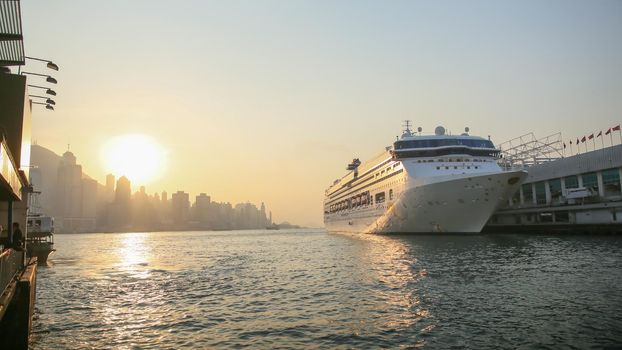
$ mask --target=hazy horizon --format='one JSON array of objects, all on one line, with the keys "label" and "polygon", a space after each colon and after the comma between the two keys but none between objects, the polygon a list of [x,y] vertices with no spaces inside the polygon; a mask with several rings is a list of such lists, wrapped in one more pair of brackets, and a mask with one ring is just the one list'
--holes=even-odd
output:
[{"label": "hazy horizon", "polygon": [[[61,69],[51,74],[58,80],[55,113],[33,108],[33,141],[61,155],[69,145],[85,172],[102,184],[114,166],[101,149],[113,138],[136,133],[152,144],[157,160],[156,177],[133,184],[134,190],[145,184],[148,193],[183,190],[194,196],[204,191],[217,201],[264,203],[274,213],[274,220],[321,227],[324,190],[336,179],[345,174],[345,165],[353,158],[368,159],[390,144],[401,131],[402,120],[409,119],[429,133],[439,124],[456,133],[469,126],[472,134],[491,138],[497,144],[529,132],[541,137],[561,131],[566,141],[619,124],[622,118],[622,1],[419,2],[411,1],[377,2],[257,1],[188,1],[177,3],[158,1],[29,1],[21,2],[26,55],[53,60]],[[29,71],[46,72],[39,62],[27,62]],[[28,83],[41,85],[35,77]]]}]

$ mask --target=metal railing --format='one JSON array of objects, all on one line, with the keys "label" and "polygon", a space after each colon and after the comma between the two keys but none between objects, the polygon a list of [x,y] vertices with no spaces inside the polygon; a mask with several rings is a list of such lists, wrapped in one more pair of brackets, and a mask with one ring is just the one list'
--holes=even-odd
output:
[{"label": "metal railing", "polygon": [[24,266],[24,251],[16,251],[12,249],[5,249],[0,255],[0,290],[3,294],[7,287],[11,282],[15,276]]}]

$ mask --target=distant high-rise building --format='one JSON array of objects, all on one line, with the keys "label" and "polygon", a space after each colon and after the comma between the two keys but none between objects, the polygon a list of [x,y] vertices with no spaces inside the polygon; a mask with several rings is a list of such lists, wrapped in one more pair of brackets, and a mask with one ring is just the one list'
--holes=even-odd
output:
[{"label": "distant high-rise building", "polygon": [[97,205],[97,189],[98,185],[97,181],[93,179],[86,179],[82,179],[82,196],[81,200],[82,206],[81,219],[80,231],[94,231],[96,227]]},{"label": "distant high-rise building", "polygon": [[115,198],[112,204],[110,204],[110,212],[108,221],[108,225],[114,228],[121,229],[126,228],[130,225],[132,216],[131,209],[131,185],[129,180],[124,175],[117,180],[115,194]]},{"label": "distant high-rise building", "polygon": [[168,199],[167,193],[166,191],[162,191],[161,196],[161,202],[163,203],[167,203]]},{"label": "distant high-rise building", "polygon": [[201,195],[195,197],[195,210],[196,220],[204,224],[208,222],[209,216],[209,209],[211,201],[211,197],[203,193],[199,194]]},{"label": "distant high-rise building", "polygon": [[81,218],[82,194],[82,167],[76,164],[76,158],[72,152],[66,151],[63,155],[58,167],[56,193],[56,210],[53,214],[56,218],[56,222],[60,224],[60,229],[66,231],[75,231],[78,229],[75,220]]},{"label": "distant high-rise building", "polygon": [[131,197],[131,185],[129,180],[124,175],[117,180],[115,195],[115,203],[120,204],[129,204]]},{"label": "distant high-rise building", "polygon": [[115,176],[112,174],[108,174],[106,177],[106,199],[109,203],[110,202],[114,199],[115,187]]},{"label": "distant high-rise building", "polygon": [[182,191],[178,191],[171,195],[171,212],[172,218],[174,223],[179,224],[183,224],[187,222],[190,207],[189,194]]}]

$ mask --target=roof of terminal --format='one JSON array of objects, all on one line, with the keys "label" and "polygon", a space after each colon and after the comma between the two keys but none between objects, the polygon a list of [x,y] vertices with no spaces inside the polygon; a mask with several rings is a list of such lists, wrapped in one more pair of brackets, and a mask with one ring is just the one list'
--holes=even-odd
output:
[{"label": "roof of terminal", "polygon": [[19,0],[2,0],[0,3],[0,66],[8,66],[23,65],[25,60],[21,15],[21,8]]}]

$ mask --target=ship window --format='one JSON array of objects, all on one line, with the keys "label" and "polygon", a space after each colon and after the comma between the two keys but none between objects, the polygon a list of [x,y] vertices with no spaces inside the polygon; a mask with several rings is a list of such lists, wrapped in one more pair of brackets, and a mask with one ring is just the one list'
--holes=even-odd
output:
[{"label": "ship window", "polygon": [[536,204],[545,204],[547,203],[546,196],[545,187],[545,183],[541,181],[536,183],[535,184]]},{"label": "ship window", "polygon": [[597,174],[595,173],[590,173],[586,174],[582,174],[583,183],[583,187],[587,188],[591,188],[593,190],[597,193],[599,188],[598,187]]},{"label": "ship window", "polygon": [[558,202],[561,197],[562,193],[561,188],[561,179],[557,178],[558,179],[552,179],[548,181],[552,204]]},{"label": "ship window", "polygon": [[516,205],[520,204],[520,192],[518,189],[514,195],[513,194],[512,201],[512,205]]},{"label": "ship window", "polygon": [[467,169],[470,169],[472,167],[468,166],[467,165]]},{"label": "ship window", "polygon": [[618,169],[608,169],[602,171],[602,178],[604,189],[604,195],[608,197],[611,196],[616,196],[621,194],[620,181],[620,177]]},{"label": "ship window", "polygon": [[454,165],[454,169],[457,169],[459,167],[455,166]]},{"label": "ship window", "polygon": [[447,166],[445,166],[445,169],[448,170],[450,168]]},{"label": "ship window", "polygon": [[555,215],[555,221],[558,222],[568,223],[569,221],[569,213],[566,211],[562,212],[557,212],[553,215]]},{"label": "ship window", "polygon": [[375,195],[375,199],[376,203],[380,203],[384,202],[385,198],[385,192],[380,192]]},{"label": "ship window", "polygon": [[440,170],[440,166],[437,166],[436,169],[439,170]]},{"label": "ship window", "polygon": [[529,205],[529,204],[533,204],[533,195],[532,184],[530,183],[528,184],[523,184],[522,187],[523,199],[523,203]]},{"label": "ship window", "polygon": [[575,175],[571,176],[569,176],[564,178],[565,186],[566,189],[573,188],[578,188],[578,177]]}]

